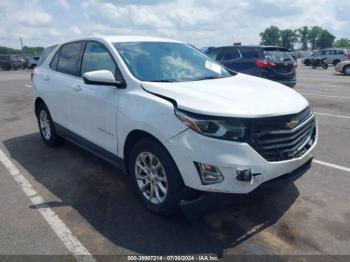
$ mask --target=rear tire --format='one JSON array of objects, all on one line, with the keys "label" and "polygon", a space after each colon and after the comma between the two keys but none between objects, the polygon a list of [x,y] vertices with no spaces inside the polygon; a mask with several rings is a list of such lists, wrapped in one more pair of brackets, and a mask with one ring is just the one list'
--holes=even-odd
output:
[{"label": "rear tire", "polygon": [[327,68],[328,70],[328,64],[323,64],[322,68],[326,70]]},{"label": "rear tire", "polygon": [[56,132],[52,118],[49,111],[47,107],[44,103],[40,103],[37,108],[36,113],[38,121],[39,130],[43,141],[47,145],[51,147],[55,147],[59,145],[63,142],[63,139],[56,134]]},{"label": "rear tire", "polygon": [[128,168],[131,179],[138,195],[149,210],[157,214],[168,216],[176,213],[179,209],[178,201],[176,195],[183,191],[185,187],[182,178],[174,161],[166,149],[158,142],[150,138],[146,138],[137,142],[131,151],[129,159]]},{"label": "rear tire", "polygon": [[310,66],[311,64],[310,60],[305,60],[304,63],[305,66]]},{"label": "rear tire", "polygon": [[335,66],[341,61],[339,60],[334,60],[333,63],[334,67]]}]

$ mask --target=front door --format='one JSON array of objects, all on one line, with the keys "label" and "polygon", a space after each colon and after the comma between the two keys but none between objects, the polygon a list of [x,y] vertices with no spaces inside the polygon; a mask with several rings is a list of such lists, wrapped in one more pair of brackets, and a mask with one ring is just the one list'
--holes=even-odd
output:
[{"label": "front door", "polygon": [[[74,132],[93,143],[112,153],[117,153],[117,136],[116,132],[117,118],[117,108],[120,92],[121,91],[113,86],[101,85],[85,84],[82,77],[73,83],[70,99],[71,122],[74,127]],[[86,72],[101,70],[110,70],[114,75],[118,71],[116,63],[106,47],[102,43],[94,41],[87,41],[82,58],[80,77]]]}]

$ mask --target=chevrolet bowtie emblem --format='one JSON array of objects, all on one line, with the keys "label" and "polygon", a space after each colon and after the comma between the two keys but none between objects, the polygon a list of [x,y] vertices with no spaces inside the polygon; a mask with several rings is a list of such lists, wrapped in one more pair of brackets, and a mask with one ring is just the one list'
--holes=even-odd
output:
[{"label": "chevrolet bowtie emblem", "polygon": [[300,121],[294,120],[290,122],[288,122],[286,126],[290,129],[291,129],[295,128],[298,124],[298,122]]}]

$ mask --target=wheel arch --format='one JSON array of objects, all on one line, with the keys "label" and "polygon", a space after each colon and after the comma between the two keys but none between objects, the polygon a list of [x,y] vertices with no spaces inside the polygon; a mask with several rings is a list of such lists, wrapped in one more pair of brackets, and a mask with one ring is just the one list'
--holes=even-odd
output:
[{"label": "wheel arch", "polygon": [[148,138],[154,141],[163,147],[169,154],[172,157],[170,153],[161,141],[155,136],[148,132],[143,130],[137,129],[130,132],[129,133],[126,138],[123,148],[123,156],[125,167],[127,172],[129,172],[128,167],[128,163],[130,155],[130,153],[134,145],[139,141],[143,139]]},{"label": "wheel arch", "polygon": [[37,112],[38,106],[42,103],[46,105],[44,101],[41,97],[37,97],[35,100],[34,107],[35,113],[37,116]]}]

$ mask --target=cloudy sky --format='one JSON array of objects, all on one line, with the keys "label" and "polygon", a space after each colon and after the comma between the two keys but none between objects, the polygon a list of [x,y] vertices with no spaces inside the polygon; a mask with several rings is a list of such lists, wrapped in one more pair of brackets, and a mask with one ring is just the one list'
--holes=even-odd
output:
[{"label": "cloudy sky", "polygon": [[272,24],[276,25],[282,29],[289,28],[295,28],[305,25],[319,25],[327,29],[338,37],[350,37],[350,0],[247,0],[243,1],[221,0],[82,0],[0,0],[0,45],[9,46],[19,48],[19,36],[22,36],[25,45],[32,46],[46,46],[61,40],[68,39],[79,35],[124,34],[162,36],[181,40],[192,43],[199,47],[211,45],[218,45],[231,44],[238,41],[247,44],[257,44],[259,40],[259,33]]}]

